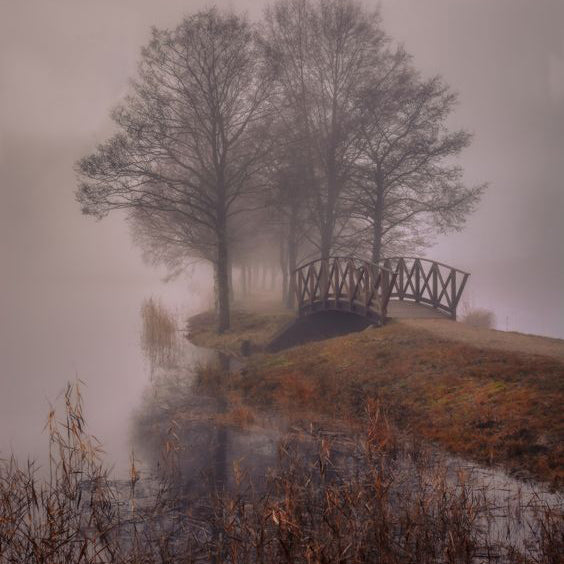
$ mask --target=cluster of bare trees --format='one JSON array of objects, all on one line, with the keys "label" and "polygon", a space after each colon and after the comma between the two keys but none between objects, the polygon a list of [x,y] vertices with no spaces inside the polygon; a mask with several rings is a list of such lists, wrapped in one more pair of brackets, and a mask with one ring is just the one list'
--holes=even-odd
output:
[{"label": "cluster of bare trees", "polygon": [[421,246],[430,230],[458,229],[477,202],[484,187],[466,187],[454,159],[470,141],[466,131],[449,131],[445,124],[457,98],[439,77],[423,80],[402,48],[395,47],[383,31],[377,14],[368,12],[357,0],[275,0],[258,26],[250,24],[244,17],[211,9],[187,18],[174,30],[153,30],[152,40],[142,51],[138,77],[130,94],[112,114],[119,132],[78,163],[80,179],[77,196],[84,213],[100,217],[115,209],[126,209],[137,240],[151,260],[179,270],[188,259],[201,258],[214,264],[219,331],[229,329],[232,269],[237,268],[246,287],[248,274],[258,265],[281,268],[285,300],[292,305],[291,271],[308,255],[327,257],[335,251],[371,255],[374,262],[400,249]]}]

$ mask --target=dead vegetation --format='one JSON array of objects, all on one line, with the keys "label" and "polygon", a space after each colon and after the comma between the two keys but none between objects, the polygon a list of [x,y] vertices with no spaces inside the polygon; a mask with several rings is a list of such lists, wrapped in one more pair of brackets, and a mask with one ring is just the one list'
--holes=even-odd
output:
[{"label": "dead vegetation", "polygon": [[152,365],[169,366],[173,365],[176,360],[178,351],[178,343],[176,323],[173,315],[168,311],[162,303],[154,298],[145,299],[141,307],[142,328],[141,337],[141,341],[142,349]]},{"label": "dead vegetation", "polygon": [[331,418],[346,421],[361,419],[365,402],[369,398],[381,401],[394,424],[418,437],[437,442],[449,451],[488,464],[501,464],[514,473],[549,481],[558,489],[564,477],[564,424],[561,407],[564,403],[564,364],[554,358],[477,347],[445,339],[425,330],[398,323],[379,329],[372,329],[323,342],[312,343],[273,355],[257,355],[251,358],[244,372],[232,376],[225,384],[230,393],[237,394],[250,406],[268,406],[292,418]]},{"label": "dead vegetation", "polygon": [[[428,459],[420,448],[405,449],[375,402],[368,402],[361,427],[356,435],[334,437],[315,428],[296,430],[279,443],[278,451],[264,487],[256,487],[250,466],[235,464],[230,488],[211,485],[198,498],[190,497],[180,483],[174,483],[175,465],[165,458],[159,481],[143,482],[133,460],[129,482],[112,482],[100,458],[99,445],[86,433],[79,390],[71,385],[66,393],[66,417],[59,422],[53,412],[50,416],[51,466],[49,476],[41,479],[31,463],[22,467],[13,459],[0,467],[0,562],[27,563],[128,564],[225,562],[236,564],[285,562],[290,563],[447,563],[502,562],[518,564],[556,564],[562,552],[562,516],[560,508],[528,506],[529,501],[521,497],[517,509],[505,508],[506,528],[501,535],[492,520],[498,510],[483,492],[474,492],[461,475],[453,481],[446,468]],[[164,453],[174,453],[178,447],[175,426],[163,448]],[[406,455],[412,461],[405,467]],[[144,487],[150,495],[139,493]]]},{"label": "dead vegetation", "polygon": [[463,313],[461,321],[468,326],[482,328],[494,328],[495,324],[495,316],[493,312],[489,310],[481,308],[477,308],[473,309],[469,309]]}]

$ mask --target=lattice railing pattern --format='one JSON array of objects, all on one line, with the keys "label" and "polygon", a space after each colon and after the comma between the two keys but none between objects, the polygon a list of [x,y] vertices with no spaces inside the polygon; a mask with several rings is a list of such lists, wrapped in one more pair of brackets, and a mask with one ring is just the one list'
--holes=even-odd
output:
[{"label": "lattice railing pattern", "polygon": [[382,265],[395,273],[394,283],[390,293],[390,299],[407,300],[425,304],[442,311],[455,319],[458,304],[470,273],[468,273],[438,262],[427,259],[412,257],[393,257],[380,261]]},{"label": "lattice railing pattern", "polygon": [[385,320],[387,304],[394,282],[395,276],[393,272],[384,266],[376,264],[356,258],[348,257],[331,257],[327,259],[318,259],[302,266],[294,271],[295,283],[299,311],[301,315],[324,310],[336,310],[349,311],[362,314],[377,323],[381,323]]},{"label": "lattice railing pattern", "polygon": [[327,259],[317,259],[298,268],[293,273],[300,315],[326,310],[337,310],[348,311],[364,315],[376,323],[382,323],[386,317],[388,303],[389,299],[410,301],[430,306],[455,319],[458,304],[470,273],[427,259],[412,257],[393,257],[383,260],[377,264],[354,257],[331,257]]}]

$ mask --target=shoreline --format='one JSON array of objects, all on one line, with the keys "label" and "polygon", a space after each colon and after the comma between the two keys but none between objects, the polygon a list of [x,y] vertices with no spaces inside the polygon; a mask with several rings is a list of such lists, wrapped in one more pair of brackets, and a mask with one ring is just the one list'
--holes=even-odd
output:
[{"label": "shoreline", "polygon": [[213,333],[213,314],[206,312],[190,318],[188,338],[193,344],[221,350],[241,358],[240,344],[246,340],[252,340],[251,355],[247,357],[244,369],[232,375],[225,385],[229,394],[251,409],[260,406],[270,407],[293,419],[327,419],[347,425],[362,422],[366,401],[377,401],[391,423],[410,435],[436,444],[450,454],[493,467],[499,466],[512,476],[546,483],[556,490],[561,489],[564,481],[564,422],[560,411],[564,401],[564,363],[558,357],[491,348],[456,340],[456,335],[445,336],[429,330],[421,323],[398,322],[333,339],[305,344],[273,354],[263,353],[263,347],[292,314],[278,310],[235,309],[233,327],[227,334],[219,336]]}]

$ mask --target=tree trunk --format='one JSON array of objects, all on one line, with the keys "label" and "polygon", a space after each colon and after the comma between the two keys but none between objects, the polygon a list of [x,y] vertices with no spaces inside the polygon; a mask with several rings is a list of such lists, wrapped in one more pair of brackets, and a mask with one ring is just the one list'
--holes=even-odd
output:
[{"label": "tree trunk", "polygon": [[219,290],[218,271],[217,260],[213,264],[213,304],[214,310],[217,314],[219,310]]},{"label": "tree trunk", "polygon": [[331,256],[332,240],[332,230],[330,226],[326,224],[321,235],[321,246],[320,253],[322,259],[327,259]]},{"label": "tree trunk", "polygon": [[372,253],[372,262],[376,263],[380,261],[382,248],[382,239],[384,207],[384,190],[383,181],[381,177],[381,172],[378,170],[376,174],[377,196],[376,206],[374,210],[373,218],[373,230]]},{"label": "tree trunk", "polygon": [[241,266],[241,287],[243,296],[246,297],[248,292],[247,287],[246,265],[243,263]]},{"label": "tree trunk", "polygon": [[228,247],[225,227],[224,226],[218,230],[218,249],[217,272],[218,304],[218,333],[222,333],[230,328],[230,309],[229,270]]},{"label": "tree trunk", "polygon": [[293,208],[290,218],[287,245],[288,243],[287,256],[287,271],[286,275],[288,279],[287,283],[288,289],[286,299],[286,304],[289,309],[294,309],[295,305],[296,291],[296,286],[294,272],[297,266],[297,224],[297,210]]},{"label": "tree trunk", "polygon": [[338,107],[337,95],[335,89],[332,100],[331,118],[325,168],[327,188],[326,197],[326,206],[324,215],[323,228],[321,235],[321,258],[325,260],[329,259],[332,250],[335,234],[335,226],[337,214],[337,209],[340,192],[340,181],[338,177],[337,155],[338,117],[337,119]]},{"label": "tree trunk", "polygon": [[255,291],[259,289],[259,282],[260,268],[258,264],[254,264],[256,265],[253,265],[253,288]]},{"label": "tree trunk", "polygon": [[382,241],[382,212],[378,213],[379,205],[373,218],[373,230],[372,253],[372,262],[377,263],[381,260]]},{"label": "tree trunk", "polygon": [[289,309],[294,309],[296,298],[296,281],[294,271],[296,270],[297,262],[297,246],[294,241],[289,241],[288,256],[288,268],[287,277],[288,281],[287,283],[288,287],[286,304]]},{"label": "tree trunk", "polygon": [[231,304],[234,300],[234,294],[233,273],[233,267],[232,262],[230,258],[228,258],[228,275],[229,295],[229,299]]},{"label": "tree trunk", "polygon": [[335,223],[337,199],[337,191],[336,180],[333,178],[328,178],[327,199],[326,208],[323,213],[323,220],[321,226],[321,240],[320,253],[322,259],[329,259],[333,246],[335,231]]},{"label": "tree trunk", "polygon": [[280,261],[280,267],[282,274],[282,303],[285,304],[287,303],[288,289],[288,268],[287,251],[286,244],[283,237],[280,241],[280,251],[279,255]]}]

